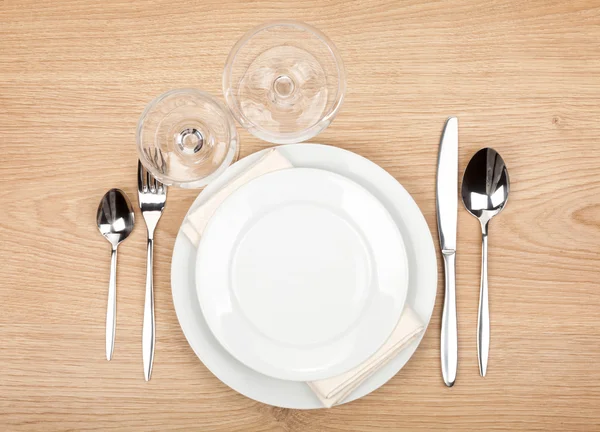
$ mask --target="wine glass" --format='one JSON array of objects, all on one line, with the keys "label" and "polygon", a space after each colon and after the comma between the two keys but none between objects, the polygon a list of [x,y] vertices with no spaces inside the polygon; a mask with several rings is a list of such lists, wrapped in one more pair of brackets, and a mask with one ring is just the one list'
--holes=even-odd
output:
[{"label": "wine glass", "polygon": [[137,131],[137,144],[139,156],[142,163],[158,180],[167,185],[173,185],[185,188],[196,188],[203,187],[225,170],[236,159],[239,148],[239,142],[234,120],[225,106],[207,93],[194,89],[177,89],[166,92],[154,99],[145,109],[139,121]]},{"label": "wine glass", "polygon": [[226,101],[233,115],[241,125],[260,139],[279,144],[294,143],[304,141],[318,134],[329,125],[341,107],[345,91],[345,73],[342,61],[334,44],[320,31],[306,24],[293,21],[285,21],[264,24],[246,33],[235,45],[229,55],[223,75],[223,89]]}]

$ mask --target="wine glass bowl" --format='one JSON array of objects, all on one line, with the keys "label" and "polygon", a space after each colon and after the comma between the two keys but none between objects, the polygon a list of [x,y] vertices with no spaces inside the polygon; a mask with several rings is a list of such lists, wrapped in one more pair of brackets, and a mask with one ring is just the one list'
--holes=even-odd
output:
[{"label": "wine glass bowl", "polygon": [[137,135],[137,144],[140,161],[158,180],[167,185],[172,185],[184,188],[194,188],[203,187],[228,167],[237,158],[239,143],[234,119],[224,105],[207,93],[194,89],[175,89],[160,95],[147,106],[138,122]]},{"label": "wine glass bowl", "polygon": [[243,127],[259,138],[273,143],[284,144],[304,141],[316,135],[329,125],[341,107],[345,91],[345,73],[342,61],[334,44],[320,31],[306,24],[292,21],[264,24],[248,32],[236,43],[228,57],[223,76],[223,89],[226,101],[233,115]]}]

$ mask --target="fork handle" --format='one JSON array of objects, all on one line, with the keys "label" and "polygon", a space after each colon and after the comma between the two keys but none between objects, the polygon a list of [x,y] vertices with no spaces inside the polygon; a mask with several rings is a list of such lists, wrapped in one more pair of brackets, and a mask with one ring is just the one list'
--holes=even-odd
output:
[{"label": "fork handle", "polygon": [[151,376],[153,363],[155,339],[154,295],[153,294],[153,238],[149,234],[147,245],[147,268],[146,281],[145,302],[143,322],[142,347],[143,353],[143,360],[145,380],[149,381]]},{"label": "fork handle", "polygon": [[114,347],[116,324],[116,279],[117,257],[117,248],[113,246],[111,254],[110,274],[106,320],[106,358],[110,361],[113,355]]}]

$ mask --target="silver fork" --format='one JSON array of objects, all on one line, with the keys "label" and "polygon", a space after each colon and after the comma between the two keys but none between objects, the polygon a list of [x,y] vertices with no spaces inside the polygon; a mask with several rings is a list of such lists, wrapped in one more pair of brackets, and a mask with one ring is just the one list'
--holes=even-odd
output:
[{"label": "silver fork", "polygon": [[138,197],[140,208],[148,230],[147,251],[147,267],[145,301],[143,322],[142,341],[144,373],[146,381],[150,379],[152,371],[154,351],[155,338],[154,300],[153,287],[153,245],[154,231],[161,216],[166,202],[167,192],[167,187],[160,182],[144,168],[140,161],[138,161]]}]

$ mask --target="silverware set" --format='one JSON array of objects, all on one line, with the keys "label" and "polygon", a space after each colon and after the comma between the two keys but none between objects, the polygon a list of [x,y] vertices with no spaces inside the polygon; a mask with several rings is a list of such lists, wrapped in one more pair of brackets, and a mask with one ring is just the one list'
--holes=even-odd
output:
[{"label": "silverware set", "polygon": [[[436,197],[437,216],[440,245],[445,267],[445,295],[442,319],[441,336],[441,365],[443,380],[449,388],[455,384],[458,362],[458,345],[455,276],[458,198],[458,121],[456,117],[452,117],[447,120],[441,139],[438,162]],[[468,164],[463,177],[461,193],[463,203],[468,212],[479,220],[482,232],[482,253],[481,276],[477,331],[477,346],[480,376],[486,377],[490,344],[490,320],[487,271],[488,229],[490,220],[502,211],[507,202],[510,186],[507,168],[501,156],[492,148],[484,148],[475,153]]]},{"label": "silverware set", "polygon": [[[442,135],[439,150],[436,187],[436,208],[440,247],[444,263],[445,292],[441,328],[441,368],[444,383],[451,388],[456,380],[458,364],[458,343],[456,293],[457,217],[458,211],[458,119],[451,116],[446,122]],[[477,331],[477,347],[480,375],[486,377],[490,346],[490,315],[488,285],[488,233],[490,220],[503,210],[508,199],[510,185],[507,167],[499,154],[491,148],[484,148],[474,154],[464,172],[461,190],[462,201],[467,211],[479,220],[482,232],[482,254],[480,292]],[[139,206],[147,228],[147,268],[145,290],[145,300],[142,330],[142,355],[145,381],[149,380],[152,374],[155,340],[155,326],[153,280],[153,265],[154,233],[165,207],[168,187],[158,180],[138,161],[137,177]],[[118,189],[111,189],[103,197],[97,210],[97,223],[99,231],[112,245],[106,324],[106,358],[111,361],[114,351],[116,328],[116,271],[118,246],[133,232],[135,217],[131,203],[124,192]]]},{"label": "silverware set", "polygon": [[[138,199],[141,212],[147,227],[147,266],[145,300],[142,334],[142,354],[145,380],[149,380],[151,376],[153,363],[155,339],[155,327],[153,281],[153,266],[154,232],[165,207],[167,192],[167,188],[144,168],[138,160]],[[114,349],[116,329],[116,279],[117,251],[118,245],[130,235],[133,230],[135,220],[134,211],[130,201],[124,192],[119,189],[111,189],[103,197],[97,210],[97,224],[101,233],[112,245],[106,325],[106,356],[108,361],[112,359]]]}]

